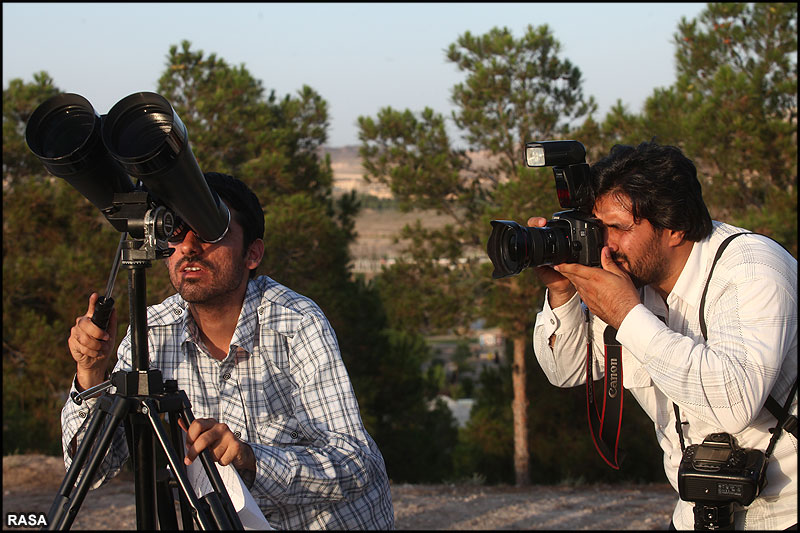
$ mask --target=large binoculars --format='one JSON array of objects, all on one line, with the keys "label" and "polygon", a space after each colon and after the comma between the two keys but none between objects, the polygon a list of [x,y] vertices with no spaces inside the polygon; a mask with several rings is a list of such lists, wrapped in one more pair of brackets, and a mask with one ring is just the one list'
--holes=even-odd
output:
[{"label": "large binoculars", "polygon": [[230,218],[228,208],[208,185],[190,148],[187,129],[169,102],[159,94],[139,91],[117,102],[107,114],[100,117],[85,97],[70,93],[56,95],[38,106],[29,119],[26,130],[26,143],[51,174],[64,179],[95,205],[120,232],[128,231],[123,222],[113,216],[116,209],[114,194],[132,192],[137,190],[130,178],[138,179],[155,201],[168,207],[205,242],[216,242],[226,234]]}]

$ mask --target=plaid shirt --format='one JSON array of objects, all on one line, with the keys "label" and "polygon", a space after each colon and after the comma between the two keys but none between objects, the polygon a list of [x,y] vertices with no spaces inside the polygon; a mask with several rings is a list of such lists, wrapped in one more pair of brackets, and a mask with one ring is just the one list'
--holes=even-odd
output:
[{"label": "plaid shirt", "polygon": [[[150,366],[161,370],[164,380],[174,379],[187,394],[196,418],[213,418],[228,425],[235,435],[252,446],[256,459],[256,476],[251,492],[272,526],[278,529],[393,529],[394,516],[389,485],[381,452],[364,427],[349,378],[341,358],[335,334],[320,308],[313,302],[265,276],[250,281],[227,357],[219,362],[206,351],[185,301],[177,294],[147,309]],[[85,430],[86,420],[97,399],[92,399],[79,406],[68,400],[61,413],[66,466],[70,466],[69,442]],[[93,487],[97,487],[117,474],[129,454],[121,425]],[[114,370],[131,370],[130,327],[118,350],[119,360]]]},{"label": "plaid shirt", "polygon": [[[676,428],[673,401],[680,409],[685,445],[699,444],[711,433],[726,432],[735,436],[740,447],[765,450],[777,421],[763,406],[770,393],[782,406],[797,375],[797,261],[773,241],[753,234],[734,238],[715,267],[705,305],[708,340],[703,339],[699,323],[699,304],[716,250],[727,236],[744,230],[716,222],[711,237],[695,243],[684,267],[666,302],[648,285],[641,290],[642,303],[630,311],[618,329],[617,340],[623,345],[623,384],[653,420],[657,438],[664,452],[665,472],[677,492],[677,471],[683,453]],[[543,311],[538,315],[534,331],[534,351],[543,370],[552,384],[568,387],[585,383],[587,330],[580,300],[577,296],[564,305],[551,310],[546,297]],[[797,441],[793,435],[783,431],[766,468],[768,484],[758,498],[743,512],[735,512],[736,529],[783,529],[797,522]],[[591,331],[594,353],[593,375],[596,379],[604,374],[603,334],[606,324],[592,314]],[[680,499],[672,518],[677,529],[693,529],[693,505]],[[789,410],[797,416],[796,393]],[[553,349],[548,345],[552,334],[556,336]]]}]

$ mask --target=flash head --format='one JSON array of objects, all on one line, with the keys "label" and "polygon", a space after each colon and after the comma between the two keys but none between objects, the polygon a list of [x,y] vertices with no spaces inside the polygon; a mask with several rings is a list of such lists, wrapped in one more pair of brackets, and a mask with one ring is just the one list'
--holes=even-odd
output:
[{"label": "flash head", "polygon": [[113,206],[113,194],[133,191],[134,186],[124,169],[106,152],[101,137],[102,120],[88,100],[77,94],[63,93],[50,98],[34,110],[26,126],[26,143],[33,153],[39,158],[50,173],[65,180],[106,215]]},{"label": "flash head", "polygon": [[115,104],[103,120],[102,137],[107,150],[129,175],[141,180],[149,192],[173,210],[195,233],[199,238],[207,242],[217,242],[226,234],[230,220],[230,214],[226,205],[208,185],[191,150],[186,127],[168,101],[159,94],[148,92],[133,93]]},{"label": "flash head", "polygon": [[542,141],[526,143],[525,161],[529,167],[556,166],[566,166],[575,164],[584,163],[586,153],[585,148],[580,142],[572,140],[560,140],[558,141]]}]

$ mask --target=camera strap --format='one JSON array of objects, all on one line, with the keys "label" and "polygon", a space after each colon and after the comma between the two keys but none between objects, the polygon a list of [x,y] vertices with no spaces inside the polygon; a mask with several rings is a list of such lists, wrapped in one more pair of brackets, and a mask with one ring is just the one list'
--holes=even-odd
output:
[{"label": "camera strap", "polygon": [[[797,388],[797,378],[794,383],[789,391],[784,405],[782,407],[770,394],[765,403],[765,407],[778,420],[778,426],[770,430],[772,434],[765,456],[769,457],[782,429],[790,433],[796,438],[798,437],[798,424],[797,417],[789,413],[789,407]],[[735,238],[741,235],[756,234],[752,232],[743,232],[728,236],[720,245],[715,255],[701,299],[699,313],[700,327],[704,340],[707,340],[707,328],[704,315],[704,310],[707,292],[714,269],[725,248]],[[673,403],[676,419],[676,430],[680,438],[682,451],[685,447],[678,406]]]},{"label": "camera strap", "polygon": [[[591,339],[587,344],[586,383],[587,413],[593,442],[599,454],[608,465],[618,470],[622,459],[618,449],[621,426],[623,403],[622,370],[622,347],[616,338],[617,329],[607,326],[604,332],[605,356],[605,368],[603,402],[601,412],[595,398],[593,384],[592,359],[592,346]],[[587,322],[589,316],[587,310],[586,315]]]},{"label": "camera strap", "polygon": [[[795,391],[796,391],[796,378],[795,383],[789,393],[785,406],[781,406],[771,395],[766,399],[765,406],[767,409],[779,422],[778,431],[772,432],[777,435],[782,428],[796,437],[798,437],[798,424],[797,417],[789,413],[788,408]],[[707,329],[704,315],[704,311],[706,296],[712,275],[717,262],[724,250],[731,241],[738,236],[751,234],[760,235],[752,232],[744,232],[731,235],[724,240],[719,247],[714,258],[703,293],[701,300],[699,314],[700,327],[704,340],[707,340]]]}]

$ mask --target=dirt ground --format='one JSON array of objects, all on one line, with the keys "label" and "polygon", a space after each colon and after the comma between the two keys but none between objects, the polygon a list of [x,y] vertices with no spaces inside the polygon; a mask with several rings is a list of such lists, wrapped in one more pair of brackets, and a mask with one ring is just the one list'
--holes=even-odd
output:
[{"label": "dirt ground", "polygon": [[[402,530],[517,530],[534,529],[567,530],[655,530],[667,528],[677,496],[668,484],[640,485],[534,486],[522,488],[507,486],[393,484],[391,488],[396,518],[396,528]],[[64,474],[62,458],[37,455],[3,456],[3,503],[4,529],[10,529],[6,523],[6,513],[48,512]],[[123,473],[105,486],[88,494],[72,526],[73,530],[136,530],[133,495],[134,489],[130,474]]]}]

